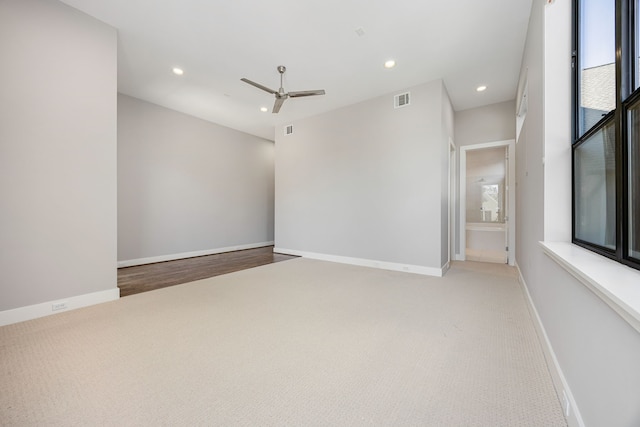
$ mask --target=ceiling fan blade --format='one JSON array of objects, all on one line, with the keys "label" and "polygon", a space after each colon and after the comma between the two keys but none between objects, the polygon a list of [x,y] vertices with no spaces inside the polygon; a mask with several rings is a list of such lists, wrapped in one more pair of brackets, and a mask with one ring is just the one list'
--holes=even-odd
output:
[{"label": "ceiling fan blade", "polygon": [[278,93],[278,92],[274,90],[245,78],[241,78],[241,82],[242,81],[251,85],[255,87],[265,91],[269,93],[274,94]]},{"label": "ceiling fan blade", "polygon": [[276,97],[276,99],[273,108],[272,113],[275,114],[279,112],[283,104],[286,99],[285,97]]},{"label": "ceiling fan blade", "polygon": [[298,97],[312,96],[319,95],[325,95],[325,91],[323,90],[309,90],[307,91],[303,91],[289,92],[288,95],[293,98]]}]

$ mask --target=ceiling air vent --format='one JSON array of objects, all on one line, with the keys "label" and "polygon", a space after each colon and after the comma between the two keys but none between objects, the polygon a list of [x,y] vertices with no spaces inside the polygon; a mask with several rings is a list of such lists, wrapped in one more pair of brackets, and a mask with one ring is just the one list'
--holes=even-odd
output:
[{"label": "ceiling air vent", "polygon": [[408,92],[400,94],[394,96],[394,108],[397,108],[404,107],[410,104],[410,94],[411,93]]},{"label": "ceiling air vent", "polygon": [[293,133],[293,125],[288,125],[284,127],[284,134],[285,136],[290,135]]}]

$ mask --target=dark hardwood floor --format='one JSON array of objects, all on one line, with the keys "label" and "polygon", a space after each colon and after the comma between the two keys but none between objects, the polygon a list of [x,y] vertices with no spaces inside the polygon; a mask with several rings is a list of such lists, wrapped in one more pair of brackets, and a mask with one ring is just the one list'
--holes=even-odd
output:
[{"label": "dark hardwood floor", "polygon": [[273,253],[273,246],[204,256],[122,268],[118,269],[118,285],[121,296],[125,296],[193,281],[229,273],[281,261],[285,261],[297,257],[288,255]]}]

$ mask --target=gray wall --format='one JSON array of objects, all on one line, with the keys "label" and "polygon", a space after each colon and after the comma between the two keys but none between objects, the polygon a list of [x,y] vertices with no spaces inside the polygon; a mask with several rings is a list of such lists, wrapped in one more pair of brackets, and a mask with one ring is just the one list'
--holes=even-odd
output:
[{"label": "gray wall", "polygon": [[450,168],[454,166],[450,164],[451,147],[450,142],[454,140],[455,114],[449,97],[445,87],[443,85],[442,108],[442,125],[441,148],[441,166],[440,170],[441,174],[441,239],[441,259],[440,264],[444,266],[450,259],[449,225],[450,221],[450,216],[449,209],[455,209],[455,205],[450,201],[450,184],[452,187],[452,192],[455,188],[455,183],[451,181]]},{"label": "gray wall", "polygon": [[118,98],[118,259],[122,261],[255,244],[273,242],[274,142],[256,137],[120,94]]},{"label": "gray wall", "polygon": [[[455,112],[455,126],[454,141],[457,147],[472,145],[476,144],[515,139],[516,135],[515,114],[515,101],[507,101],[501,103]],[[455,252],[459,254],[465,251],[460,248],[460,203],[459,196],[461,183],[457,182],[456,186],[455,209],[455,230],[456,240],[454,244]],[[456,154],[456,169],[460,174],[460,156],[458,150]]]},{"label": "gray wall", "polygon": [[516,132],[515,127],[515,101],[507,101],[501,103],[455,112],[455,142],[457,147],[482,143],[515,139]]},{"label": "gray wall", "polygon": [[[567,227],[570,223],[570,196],[570,157],[565,156],[570,148],[570,56],[570,2],[555,2],[547,7],[541,0],[533,3],[521,75],[521,88],[528,78],[529,108],[517,147],[517,261],[560,366],[587,426],[640,426],[640,335],[605,303],[556,263],[542,253],[537,241],[545,239],[562,239],[567,233]],[[543,167],[543,154],[546,158]]]},{"label": "gray wall", "polygon": [[439,268],[446,253],[442,248],[442,233],[446,231],[446,218],[442,218],[443,194],[447,179],[448,141],[444,134],[453,130],[452,113],[444,107],[450,104],[441,80],[407,89],[411,92],[411,106],[394,109],[392,94],[295,122],[293,135],[284,136],[281,129],[276,129],[276,192],[275,239],[277,248],[331,255]]},{"label": "gray wall", "polygon": [[3,0],[0,4],[0,50],[3,60],[0,70],[0,197],[2,201],[0,228],[1,253],[0,258],[0,311],[116,288],[116,51],[117,35],[114,29],[57,1],[43,0]]}]

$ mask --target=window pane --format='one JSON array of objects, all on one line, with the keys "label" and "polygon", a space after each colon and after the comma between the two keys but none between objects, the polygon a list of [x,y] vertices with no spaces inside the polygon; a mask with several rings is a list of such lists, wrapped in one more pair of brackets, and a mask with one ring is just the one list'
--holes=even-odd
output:
[{"label": "window pane", "polygon": [[580,0],[579,12],[579,135],[582,135],[601,119],[616,106],[615,95],[615,0]]},{"label": "window pane", "polygon": [[635,12],[635,20],[634,24],[635,28],[634,35],[635,35],[634,40],[635,43],[633,48],[634,54],[633,53],[634,69],[634,86],[633,84],[634,90],[640,87],[640,22],[640,1],[636,0],[634,3]]},{"label": "window pane", "polygon": [[634,10],[636,11],[636,15],[634,18],[635,36],[635,43],[633,47],[633,59],[634,65],[633,88],[636,89],[640,86],[640,58],[637,57],[640,52],[640,31],[637,30],[640,26],[640,8],[638,7],[640,2],[637,0],[634,3]]},{"label": "window pane", "polygon": [[574,157],[575,213],[574,211],[575,237],[581,240],[615,250],[616,240],[616,197],[615,174],[615,135],[613,123],[610,123],[575,148]]},{"label": "window pane", "polygon": [[640,103],[637,103],[630,108],[629,117],[629,192],[629,255],[640,260]]}]

